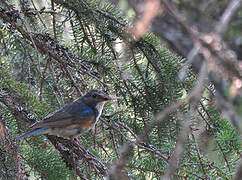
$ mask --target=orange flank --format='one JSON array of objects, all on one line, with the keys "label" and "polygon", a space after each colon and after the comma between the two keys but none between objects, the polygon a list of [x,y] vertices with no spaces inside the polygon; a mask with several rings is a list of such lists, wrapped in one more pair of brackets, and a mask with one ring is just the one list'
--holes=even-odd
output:
[{"label": "orange flank", "polygon": [[92,126],[93,122],[93,119],[91,120],[80,123],[80,127],[84,130],[87,129]]},{"label": "orange flank", "polygon": [[92,126],[94,118],[93,119],[86,121],[76,124],[69,125],[69,126],[65,128],[67,129],[71,129],[69,130],[74,129],[75,129],[80,127],[82,130],[86,130],[87,129],[91,126]]}]

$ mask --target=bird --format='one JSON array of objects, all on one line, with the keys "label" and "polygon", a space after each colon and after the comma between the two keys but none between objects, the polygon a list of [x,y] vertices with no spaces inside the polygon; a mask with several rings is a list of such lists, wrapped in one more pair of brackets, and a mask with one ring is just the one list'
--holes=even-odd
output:
[{"label": "bird", "polygon": [[31,130],[17,137],[18,138],[22,138],[34,135],[43,134],[53,135],[61,137],[73,139],[82,133],[94,127],[102,113],[104,105],[107,101],[115,99],[116,98],[112,98],[101,90],[93,89],[87,92],[86,94],[75,101],[66,105],[62,108],[48,115],[41,121],[37,122],[30,126]]}]

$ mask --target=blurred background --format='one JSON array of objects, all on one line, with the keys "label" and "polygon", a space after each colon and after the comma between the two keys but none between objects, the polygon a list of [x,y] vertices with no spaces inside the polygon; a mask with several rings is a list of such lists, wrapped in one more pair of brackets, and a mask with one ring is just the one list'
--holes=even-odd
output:
[{"label": "blurred background", "polygon": [[[0,163],[0,179],[48,179],[52,180],[71,179],[181,179],[241,179],[242,175],[241,151],[242,105],[241,90],[242,60],[242,19],[241,0],[135,0],[106,1],[94,0],[42,0],[38,1],[28,0],[1,0],[0,5]],[[79,136],[80,145],[59,137],[42,135],[19,139],[14,138],[27,131],[31,124],[42,119],[47,115],[80,97],[91,89],[100,89],[114,96],[123,97],[110,105],[106,105],[103,113],[95,128]]]}]

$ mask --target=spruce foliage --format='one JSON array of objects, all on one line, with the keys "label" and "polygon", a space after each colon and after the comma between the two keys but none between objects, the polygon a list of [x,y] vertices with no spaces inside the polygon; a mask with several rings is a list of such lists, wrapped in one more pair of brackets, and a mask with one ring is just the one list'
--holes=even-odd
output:
[{"label": "spruce foliage", "polygon": [[[231,179],[240,158],[241,148],[241,140],[238,134],[230,122],[222,117],[211,92],[215,90],[207,82],[203,95],[200,99],[195,111],[190,110],[192,105],[188,103],[167,116],[163,122],[157,124],[149,133],[146,129],[154,119],[154,115],[163,110],[171,104],[185,98],[197,81],[198,77],[189,71],[184,82],[179,81],[178,74],[186,60],[177,56],[161,45],[158,38],[152,34],[148,34],[139,40],[134,42],[127,41],[130,35],[126,31],[129,23],[119,9],[106,1],[92,0],[79,1],[73,0],[54,0],[55,12],[48,13],[51,9],[50,0],[44,5],[45,9],[41,9],[43,5],[30,1],[24,1],[18,6],[11,2],[2,2],[0,10],[0,46],[1,50],[0,65],[0,103],[1,121],[7,128],[9,136],[16,146],[15,152],[8,151],[10,141],[1,140],[0,145],[0,179],[15,179],[18,173],[16,169],[12,155],[17,153],[25,176],[31,179],[43,179],[56,180],[73,179],[75,175],[75,166],[68,164],[62,155],[45,135],[35,136],[20,140],[14,138],[23,132],[27,131],[29,125],[77,98],[89,89],[105,89],[108,93],[123,98],[110,106],[106,106],[103,114],[94,131],[87,132],[81,135],[79,139],[84,148],[101,161],[108,169],[120,158],[122,145],[128,142],[136,142],[138,134],[143,136],[142,142],[134,144],[133,151],[126,164],[124,170],[132,179],[160,179],[168,167],[168,160],[172,155],[183,125],[189,120],[189,128],[185,135],[185,150],[174,175],[174,179],[197,179],[202,178],[209,179]],[[87,159],[78,157],[82,160],[75,161],[82,174],[81,179],[101,179],[106,176],[91,166]],[[25,108],[19,114],[25,111],[31,113],[33,121],[28,123],[8,105],[6,98],[10,99],[17,106]],[[74,159],[74,150],[62,148]],[[189,113],[189,119],[181,118]],[[17,16],[21,13],[21,17]]]}]

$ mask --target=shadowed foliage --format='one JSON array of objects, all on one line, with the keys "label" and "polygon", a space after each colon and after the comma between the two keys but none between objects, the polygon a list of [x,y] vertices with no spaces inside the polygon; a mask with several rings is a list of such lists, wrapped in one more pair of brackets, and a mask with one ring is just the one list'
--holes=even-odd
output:
[{"label": "shadowed foliage", "polygon": [[[0,179],[100,179],[107,177],[111,179],[216,179],[231,179],[236,176],[236,169],[241,156],[240,122],[241,118],[241,87],[234,89],[233,80],[240,79],[241,73],[234,61],[227,61],[228,54],[222,54],[214,49],[199,32],[193,34],[185,24],[179,24],[179,16],[169,3],[161,0],[160,9],[160,15],[167,9],[173,16],[179,28],[183,27],[193,39],[191,44],[185,46],[184,50],[180,51],[183,45],[175,47],[173,42],[177,41],[173,37],[167,44],[167,38],[155,31],[162,21],[157,17],[153,20],[151,31],[136,38],[130,26],[132,22],[130,13],[134,13],[142,19],[142,13],[139,14],[137,7],[140,2],[130,4],[121,11],[119,6],[107,1],[90,0],[80,1],[74,0],[26,1],[7,1],[3,0],[0,4],[0,120]],[[76,143],[67,139],[46,135],[34,136],[23,139],[14,138],[27,131],[29,126],[54,111],[73,101],[87,92],[90,89],[100,89],[115,97],[122,97],[110,105],[106,105],[103,113],[95,128],[81,135]],[[187,62],[193,63],[187,55],[195,42],[200,45],[200,63],[195,68]],[[206,55],[207,50],[214,56],[212,60],[221,59],[222,64],[211,66]],[[179,11],[186,13],[182,6],[176,4]],[[225,37],[231,38],[231,29]],[[184,34],[184,42],[188,38]],[[233,31],[237,32],[237,25]],[[224,45],[224,50],[229,49]],[[219,43],[224,44],[222,39]],[[159,27],[163,28],[164,23]]]}]

